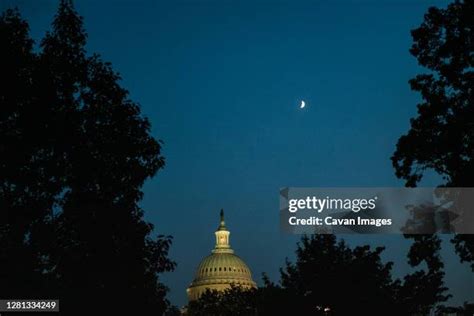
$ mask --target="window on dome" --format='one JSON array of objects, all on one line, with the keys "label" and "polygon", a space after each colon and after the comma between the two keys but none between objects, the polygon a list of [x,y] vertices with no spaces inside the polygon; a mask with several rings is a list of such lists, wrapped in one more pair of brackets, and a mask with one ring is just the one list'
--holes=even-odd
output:
[{"label": "window on dome", "polygon": [[224,267],[224,271],[226,271],[226,267]]},{"label": "window on dome", "polygon": [[222,269],[223,268],[219,267],[219,271],[222,271]]}]

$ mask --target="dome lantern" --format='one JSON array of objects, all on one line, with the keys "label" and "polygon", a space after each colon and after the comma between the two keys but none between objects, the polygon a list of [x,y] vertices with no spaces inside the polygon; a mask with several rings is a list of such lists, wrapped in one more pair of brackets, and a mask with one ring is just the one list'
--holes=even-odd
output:
[{"label": "dome lantern", "polygon": [[216,232],[215,231],[216,243],[215,248],[212,252],[214,253],[221,252],[233,253],[234,252],[230,247],[230,239],[229,241],[230,234],[225,225],[224,217],[224,213],[223,209],[221,209],[220,216],[220,224]]}]

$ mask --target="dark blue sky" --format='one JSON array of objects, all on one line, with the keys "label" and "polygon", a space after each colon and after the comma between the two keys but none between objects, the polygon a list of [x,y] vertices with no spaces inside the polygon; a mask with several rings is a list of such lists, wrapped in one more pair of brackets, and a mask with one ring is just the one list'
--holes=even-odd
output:
[{"label": "dark blue sky", "polygon": [[[123,85],[130,90],[131,98],[141,104],[143,112],[152,122],[154,135],[164,141],[165,168],[146,184],[143,204],[147,219],[156,225],[157,232],[175,236],[171,254],[178,264],[176,271],[163,277],[171,292],[169,296],[175,305],[185,304],[185,291],[201,258],[208,254],[213,246],[219,208],[225,208],[233,248],[249,265],[258,283],[264,270],[275,280],[286,256],[292,258],[297,237],[279,233],[278,204],[278,188],[289,186],[403,186],[402,182],[396,179],[389,159],[399,136],[408,130],[410,117],[415,115],[418,95],[410,91],[407,81],[421,70],[408,51],[411,44],[410,30],[421,23],[424,12],[431,5],[446,6],[442,1],[132,1],[82,1],[76,3],[77,10],[85,17],[85,26],[89,34],[88,51],[99,53],[123,75]],[[459,264],[449,244],[445,243],[447,282],[455,297],[452,303],[460,303],[471,297],[474,290],[472,275],[467,266]],[[40,39],[48,28],[57,6],[56,0],[28,1],[5,0],[4,4],[16,4],[30,23],[33,38]],[[396,275],[409,271],[405,259],[408,244],[401,236],[343,236],[352,244],[365,243],[388,246],[384,258],[395,261]],[[431,177],[423,185],[436,185],[436,177]],[[300,111],[297,106],[302,98],[308,106]]]}]

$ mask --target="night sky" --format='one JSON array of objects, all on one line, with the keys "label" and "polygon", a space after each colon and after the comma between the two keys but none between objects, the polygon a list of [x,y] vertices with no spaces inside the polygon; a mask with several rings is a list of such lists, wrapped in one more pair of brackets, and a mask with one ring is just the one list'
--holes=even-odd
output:
[{"label": "night sky", "polygon": [[[88,37],[88,53],[98,52],[123,76],[123,84],[130,92],[131,98],[141,104],[143,113],[151,120],[153,135],[164,141],[165,168],[144,185],[145,196],[142,203],[147,219],[155,225],[157,233],[174,235],[171,257],[178,263],[177,271],[165,275],[163,280],[171,289],[169,296],[173,304],[180,306],[186,303],[186,289],[200,260],[212,250],[219,209],[224,207],[233,248],[249,265],[257,282],[261,284],[261,273],[266,271],[275,282],[279,279],[278,268],[284,264],[285,257],[293,258],[297,236],[280,234],[278,188],[289,186],[403,186],[403,182],[395,178],[390,158],[398,138],[409,130],[409,118],[415,115],[419,95],[410,90],[408,80],[422,71],[408,51],[411,44],[410,30],[419,25],[427,8],[432,5],[445,6],[446,2],[432,1],[170,1],[83,1],[76,1],[76,8],[84,18]],[[472,298],[474,280],[467,264],[461,265],[450,244],[446,242],[443,252],[446,264],[447,284],[454,296],[450,303],[459,304]],[[57,7],[56,0],[28,1],[3,0],[0,9],[16,4],[30,24],[32,36],[39,40],[48,28]],[[361,236],[343,235],[352,245],[363,243],[388,246],[383,258],[395,261],[395,275],[409,272],[405,257],[409,243],[400,236]],[[424,187],[440,184],[433,175],[423,182]],[[302,98],[308,103],[304,110],[297,108]]]}]

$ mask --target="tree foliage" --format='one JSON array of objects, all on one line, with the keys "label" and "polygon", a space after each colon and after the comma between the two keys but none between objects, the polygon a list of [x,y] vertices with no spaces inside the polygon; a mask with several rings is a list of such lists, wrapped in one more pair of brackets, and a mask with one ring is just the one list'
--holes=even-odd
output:
[{"label": "tree foliage", "polygon": [[[160,142],[151,135],[149,121],[141,114],[139,105],[130,99],[127,91],[120,84],[120,76],[98,54],[88,56],[85,48],[87,36],[84,30],[82,18],[75,11],[71,1],[62,0],[53,22],[51,31],[46,34],[37,52],[33,50],[33,43],[28,33],[28,25],[15,10],[8,10],[0,17],[0,62],[2,82],[0,89],[0,205],[2,211],[0,219],[0,297],[59,297],[63,314],[80,314],[92,308],[109,312],[119,311],[152,312],[159,315],[166,309],[166,287],[159,282],[158,274],[174,269],[174,263],[168,259],[170,237],[161,236],[153,237],[153,226],[143,220],[143,211],[138,204],[143,195],[141,188],[145,180],[155,175],[164,165]],[[88,296],[88,303],[84,305],[81,298]]]},{"label": "tree foliage", "polygon": [[256,305],[257,299],[257,289],[245,289],[235,285],[231,285],[231,287],[223,291],[210,290],[208,289],[204,292],[198,300],[192,301],[188,304],[187,308],[186,315],[191,316],[248,316],[257,315]]},{"label": "tree foliage", "polygon": [[411,128],[408,133],[400,138],[392,160],[398,177],[406,180],[407,186],[414,186],[420,181],[425,171],[431,169],[443,176],[448,186],[472,186],[474,177],[474,109],[473,102],[474,70],[474,39],[472,14],[474,7],[473,1],[456,1],[443,10],[433,7],[429,9],[420,27],[412,31],[413,43],[410,52],[428,72],[417,76],[410,80],[411,89],[421,93],[422,100],[418,107],[418,117],[411,119]]},{"label": "tree foliage", "polygon": [[[413,273],[405,275],[397,294],[397,300],[402,310],[401,314],[414,315],[430,315],[433,310],[440,304],[449,299],[451,296],[444,293],[448,290],[444,285],[444,265],[440,256],[441,241],[437,235],[413,235],[408,237],[414,240],[414,241],[407,255],[409,264],[413,267],[418,267],[419,269]],[[421,267],[426,266],[426,269]]]},{"label": "tree foliage", "polygon": [[296,251],[297,257],[295,263],[286,262],[286,268],[281,271],[282,276],[281,283],[282,287],[297,294],[300,299],[298,306],[300,314],[309,315],[314,311],[329,308],[333,313],[343,315],[351,312],[356,314],[365,313],[371,314],[379,312],[393,304],[393,282],[391,278],[392,263],[381,263],[380,253],[384,251],[382,247],[372,250],[367,246],[361,246],[350,249],[343,240],[337,241],[335,235],[318,235],[310,237],[304,236]]},{"label": "tree foliage", "polygon": [[[472,13],[474,9],[474,2],[470,0],[462,1],[457,0],[443,9],[433,7],[428,10],[421,25],[412,31],[413,43],[410,52],[417,59],[419,64],[427,69],[427,73],[421,74],[410,80],[411,89],[421,94],[422,100],[418,105],[418,115],[411,120],[411,127],[407,134],[400,138],[392,158],[397,177],[404,179],[408,187],[416,186],[420,181],[427,170],[433,170],[444,178],[443,186],[458,187],[474,187],[474,33]],[[474,272],[474,239],[472,235],[457,235],[453,240],[456,250],[462,261],[470,262]],[[474,212],[471,208],[465,212]]]},{"label": "tree foliage", "polygon": [[428,270],[420,269],[412,274],[406,275],[403,280],[393,278],[391,271],[393,262],[383,263],[381,257],[384,248],[380,247],[372,250],[369,246],[350,247],[342,240],[338,241],[334,235],[316,235],[303,237],[297,246],[295,263],[287,261],[285,267],[281,269],[281,281],[276,285],[264,275],[264,285],[258,289],[246,290],[236,287],[223,292],[209,291],[198,300],[190,303],[188,307],[188,315],[193,316],[204,315],[215,316],[238,315],[338,315],[356,314],[379,315],[428,315],[438,303],[444,302],[448,297],[444,295],[442,264],[439,258],[439,240],[435,237],[427,237],[421,241],[423,245],[422,249],[412,248],[408,255],[409,263],[415,267],[425,262]]}]

